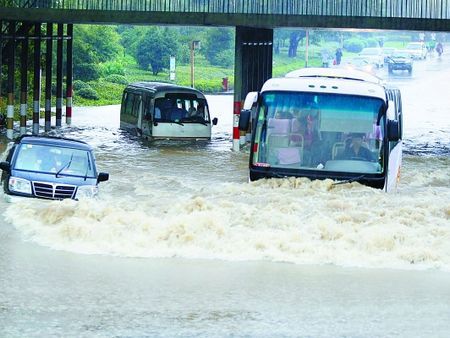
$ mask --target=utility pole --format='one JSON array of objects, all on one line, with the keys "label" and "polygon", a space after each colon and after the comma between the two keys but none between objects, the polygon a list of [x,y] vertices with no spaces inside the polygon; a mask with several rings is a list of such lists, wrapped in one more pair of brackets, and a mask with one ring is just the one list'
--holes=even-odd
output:
[{"label": "utility pole", "polygon": [[305,68],[309,67],[308,66],[309,52],[309,30],[306,30],[305,45]]},{"label": "utility pole", "polygon": [[200,47],[200,41],[196,40],[192,41],[191,40],[190,49],[190,57],[191,75],[191,87],[194,88],[195,77],[194,72],[195,54],[195,49],[199,49]]}]

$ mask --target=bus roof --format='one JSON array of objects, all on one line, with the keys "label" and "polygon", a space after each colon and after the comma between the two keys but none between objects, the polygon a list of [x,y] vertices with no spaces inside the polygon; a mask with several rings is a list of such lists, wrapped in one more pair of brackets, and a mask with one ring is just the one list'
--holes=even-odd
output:
[{"label": "bus roof", "polygon": [[326,93],[346,95],[353,95],[379,98],[386,102],[386,94],[385,89],[382,85],[371,82],[350,80],[341,78],[327,77],[286,77],[282,78],[273,78],[268,80],[262,87],[261,92],[274,91],[310,92],[317,93]]},{"label": "bus roof", "polygon": [[363,71],[353,69],[333,68],[305,68],[292,71],[285,75],[285,77],[293,78],[304,77],[323,77],[341,79],[370,82],[379,84],[383,86],[383,80],[376,76]]},{"label": "bus roof", "polygon": [[168,93],[186,93],[195,94],[199,97],[204,98],[204,94],[198,90],[189,87],[176,85],[170,83],[156,82],[136,82],[128,85],[125,90],[142,89],[155,93],[161,93],[159,92]]}]

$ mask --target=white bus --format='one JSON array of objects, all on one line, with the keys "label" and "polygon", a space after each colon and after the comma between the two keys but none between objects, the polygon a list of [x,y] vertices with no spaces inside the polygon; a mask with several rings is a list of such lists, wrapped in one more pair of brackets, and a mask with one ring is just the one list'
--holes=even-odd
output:
[{"label": "white bus", "polygon": [[211,126],[217,124],[217,117],[211,121],[208,104],[204,95],[199,91],[191,88],[156,82],[140,82],[128,85],[124,90],[122,100],[120,119],[120,127],[127,130],[134,132],[148,139],[211,139]]},{"label": "white bus", "polygon": [[313,179],[332,179],[345,182],[356,181],[369,186],[390,191],[395,189],[399,179],[402,154],[402,114],[401,95],[398,89],[386,87],[380,79],[364,72],[342,69],[306,68],[289,73],[283,78],[274,78],[267,81],[259,92],[252,92],[248,94],[241,112],[239,123],[240,130],[248,130],[252,120],[252,142],[250,150],[250,180],[274,177],[307,177]]}]

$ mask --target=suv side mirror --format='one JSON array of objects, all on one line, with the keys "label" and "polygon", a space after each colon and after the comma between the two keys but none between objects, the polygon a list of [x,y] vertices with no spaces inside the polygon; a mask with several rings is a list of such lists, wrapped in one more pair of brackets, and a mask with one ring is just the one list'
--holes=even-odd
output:
[{"label": "suv side mirror", "polygon": [[251,115],[252,114],[251,110],[247,110],[245,109],[241,111],[239,118],[239,130],[243,131],[247,131],[249,127]]},{"label": "suv side mirror", "polygon": [[217,125],[218,123],[218,119],[216,116],[214,119],[213,117],[212,123],[213,125]]},{"label": "suv side mirror", "polygon": [[10,163],[6,162],[1,162],[0,165],[0,169],[6,172],[10,172],[11,168],[11,167]]},{"label": "suv side mirror", "polygon": [[387,136],[389,141],[393,141],[395,142],[400,140],[399,122],[396,120],[388,120],[387,123]]},{"label": "suv side mirror", "polygon": [[100,172],[98,175],[97,180],[98,183],[103,182],[109,180],[109,173]]}]

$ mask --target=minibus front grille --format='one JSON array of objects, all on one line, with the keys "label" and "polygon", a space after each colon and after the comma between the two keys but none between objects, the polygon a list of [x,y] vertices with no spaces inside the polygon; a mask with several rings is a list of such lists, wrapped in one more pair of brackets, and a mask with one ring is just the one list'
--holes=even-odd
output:
[{"label": "minibus front grille", "polygon": [[33,186],[34,194],[37,197],[49,199],[62,199],[73,198],[77,186],[69,185],[52,183],[40,182],[33,182]]}]

